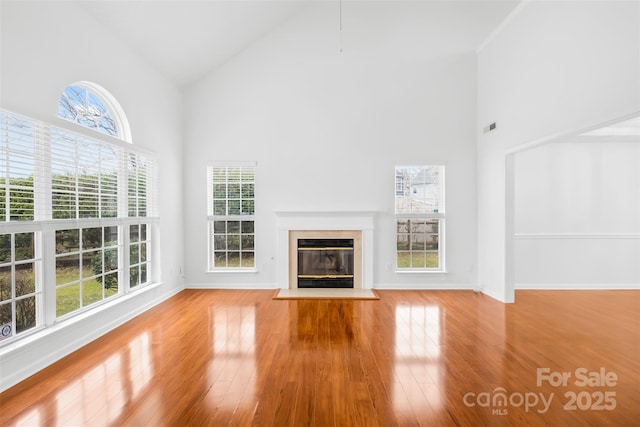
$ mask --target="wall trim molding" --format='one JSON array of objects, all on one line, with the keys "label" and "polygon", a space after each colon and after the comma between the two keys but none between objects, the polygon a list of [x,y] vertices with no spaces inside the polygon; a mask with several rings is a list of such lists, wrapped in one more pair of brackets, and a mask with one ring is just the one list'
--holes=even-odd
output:
[{"label": "wall trim molding", "polygon": [[584,291],[593,290],[640,290],[640,283],[617,283],[613,284],[605,283],[577,283],[573,284],[569,283],[546,283],[542,284],[538,283],[515,283],[515,290],[586,290]]},{"label": "wall trim molding", "polygon": [[203,290],[207,289],[216,290],[258,290],[275,289],[280,288],[278,284],[274,282],[250,283],[214,283],[202,282],[200,283],[185,283],[185,289]]},{"label": "wall trim molding", "polygon": [[516,233],[513,237],[518,240],[541,239],[551,239],[555,240],[560,239],[640,239],[640,233]]}]

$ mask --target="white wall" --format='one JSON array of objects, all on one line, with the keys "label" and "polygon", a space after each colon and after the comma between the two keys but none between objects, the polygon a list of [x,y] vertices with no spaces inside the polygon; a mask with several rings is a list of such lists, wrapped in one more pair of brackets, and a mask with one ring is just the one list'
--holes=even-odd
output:
[{"label": "white wall", "polygon": [[44,339],[26,339],[0,350],[1,364],[0,385],[2,389],[31,374],[183,288],[180,270],[182,263],[182,205],[181,200],[182,178],[181,146],[182,128],[182,101],[180,92],[144,63],[131,51],[102,28],[100,24],[74,2],[3,2],[1,13],[1,43],[0,106],[5,109],[54,124],[62,123],[56,116],[58,99],[66,86],[80,80],[92,81],[109,90],[121,104],[130,122],[135,146],[151,150],[159,155],[161,172],[160,179],[161,192],[160,196],[161,228],[158,238],[162,245],[162,251],[156,263],[162,267],[159,273],[162,284],[135,294],[129,299],[110,304],[108,309],[99,310],[76,321],[66,322],[66,327],[54,327]]},{"label": "white wall", "polygon": [[[343,53],[339,51],[335,4],[321,3],[274,31],[189,90],[185,96],[186,141],[184,162],[185,176],[185,251],[187,287],[275,287],[277,282],[276,210],[359,211],[376,211],[374,286],[407,288],[416,287],[473,287],[475,271],[475,143],[474,139],[476,58],[473,52],[436,56],[427,49],[371,42],[367,46],[355,45],[349,32],[343,35]],[[433,164],[447,164],[447,249],[448,275],[400,275],[395,273],[394,166],[398,164]],[[207,274],[206,165],[208,161],[240,161],[257,161],[257,274]],[[363,19],[356,25],[361,34],[376,29],[376,19]],[[364,15],[370,17],[376,13],[375,9]]]},{"label": "white wall", "polygon": [[[507,279],[511,266],[508,229],[511,203],[506,197],[507,179],[507,160],[505,152],[519,146],[560,134],[579,130],[640,111],[640,3],[633,1],[610,2],[606,1],[538,2],[532,1],[526,3],[480,51],[478,57],[478,239],[478,281],[484,292],[503,301],[513,301],[513,282]],[[482,134],[482,128],[492,122],[497,122],[497,130]]]},{"label": "white wall", "polygon": [[637,142],[556,142],[518,153],[515,162],[515,278],[516,288],[572,289],[581,288],[619,288],[640,287],[640,181],[640,137]]}]

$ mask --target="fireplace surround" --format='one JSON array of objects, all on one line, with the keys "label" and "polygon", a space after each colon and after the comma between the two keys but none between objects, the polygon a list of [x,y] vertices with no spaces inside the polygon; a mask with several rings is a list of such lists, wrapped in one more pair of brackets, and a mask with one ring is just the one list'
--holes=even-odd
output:
[{"label": "fireplace surround", "polygon": [[[298,289],[298,262],[299,258],[298,249],[298,241],[308,239],[342,239],[353,240],[353,288],[373,289],[373,248],[374,212],[350,211],[342,212],[280,211],[276,211],[278,227],[278,252],[277,263],[279,287],[283,289]],[[347,276],[351,274],[344,272],[340,274],[314,274],[318,276]],[[325,262],[332,263],[328,258]]]}]

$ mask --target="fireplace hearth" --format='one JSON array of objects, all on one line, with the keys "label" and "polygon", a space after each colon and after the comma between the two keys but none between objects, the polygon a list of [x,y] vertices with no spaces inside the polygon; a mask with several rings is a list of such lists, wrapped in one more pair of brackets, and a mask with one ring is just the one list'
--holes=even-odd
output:
[{"label": "fireplace hearth", "polygon": [[354,288],[354,239],[334,239],[322,238],[316,239],[306,238],[298,240],[297,248],[298,254],[298,270],[297,274],[298,288]]}]

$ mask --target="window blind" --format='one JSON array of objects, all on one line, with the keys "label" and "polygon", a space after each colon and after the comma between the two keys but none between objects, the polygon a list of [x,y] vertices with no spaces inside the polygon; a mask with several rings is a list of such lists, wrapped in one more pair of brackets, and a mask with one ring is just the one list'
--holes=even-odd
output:
[{"label": "window blind", "polygon": [[157,216],[157,161],[154,155],[89,137],[4,111],[0,111],[0,221],[133,217]]}]

